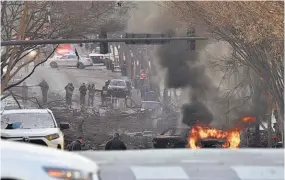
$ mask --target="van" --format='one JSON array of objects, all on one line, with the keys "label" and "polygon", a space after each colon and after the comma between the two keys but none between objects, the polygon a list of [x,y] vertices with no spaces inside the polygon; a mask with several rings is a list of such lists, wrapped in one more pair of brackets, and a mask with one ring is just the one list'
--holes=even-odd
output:
[{"label": "van", "polygon": [[107,58],[110,57],[103,54],[96,53],[92,53],[90,54],[89,55],[89,56],[93,62],[93,64],[98,65],[105,65],[105,59],[109,59]]}]

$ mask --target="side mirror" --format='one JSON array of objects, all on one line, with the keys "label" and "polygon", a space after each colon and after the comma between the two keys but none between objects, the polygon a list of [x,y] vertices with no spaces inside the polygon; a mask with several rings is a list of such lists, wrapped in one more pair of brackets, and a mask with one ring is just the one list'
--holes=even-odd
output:
[{"label": "side mirror", "polygon": [[69,129],[70,125],[69,123],[65,122],[60,122],[60,129]]}]

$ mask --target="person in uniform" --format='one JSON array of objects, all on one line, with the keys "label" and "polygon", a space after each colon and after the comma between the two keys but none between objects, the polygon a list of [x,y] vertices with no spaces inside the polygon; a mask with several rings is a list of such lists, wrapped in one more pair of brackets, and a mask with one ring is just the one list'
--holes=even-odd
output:
[{"label": "person in uniform", "polygon": [[68,150],[71,151],[78,151],[82,150],[82,146],[83,138],[82,137],[78,137],[77,139],[70,144],[68,146]]},{"label": "person in uniform", "polygon": [[95,86],[93,83],[90,87],[90,83],[88,86],[88,92],[89,90],[88,97],[88,106],[92,106],[93,108],[94,102],[95,90]]},{"label": "person in uniform", "polygon": [[102,88],[101,97],[102,105],[107,105],[106,99],[108,94],[107,91],[108,86],[110,82],[110,80],[109,80],[107,81],[106,81],[104,86]]},{"label": "person in uniform", "polygon": [[65,86],[66,94],[66,104],[70,106],[72,105],[72,97],[74,89],[73,84],[72,83],[68,83],[68,84],[69,85]]},{"label": "person in uniform", "polygon": [[39,85],[41,88],[43,100],[43,103],[47,103],[47,99],[49,87],[48,83],[44,80],[42,80],[42,81]]},{"label": "person in uniform", "polygon": [[85,104],[85,98],[87,90],[85,83],[83,83],[80,87],[79,89],[80,93],[80,103],[83,107]]}]

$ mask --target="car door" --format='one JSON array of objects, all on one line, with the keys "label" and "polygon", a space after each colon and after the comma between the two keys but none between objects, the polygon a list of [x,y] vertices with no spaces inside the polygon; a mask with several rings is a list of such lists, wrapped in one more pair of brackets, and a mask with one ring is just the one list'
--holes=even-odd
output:
[{"label": "car door", "polygon": [[64,56],[63,56],[57,59],[56,60],[56,64],[57,62],[58,66],[67,66],[67,63],[68,55]]},{"label": "car door", "polygon": [[73,67],[77,66],[78,60],[77,56],[75,55],[68,55],[67,61],[65,62],[67,62],[67,66],[72,67]]}]

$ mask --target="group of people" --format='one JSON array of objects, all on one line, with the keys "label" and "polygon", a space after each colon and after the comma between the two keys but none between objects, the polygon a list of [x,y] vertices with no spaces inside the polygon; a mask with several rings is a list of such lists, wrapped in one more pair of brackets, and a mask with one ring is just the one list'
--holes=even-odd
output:
[{"label": "group of people", "polygon": [[[96,89],[94,84],[91,85],[90,83],[86,88],[86,84],[84,83],[79,87],[80,97],[80,104],[81,106],[85,106],[85,101],[87,92],[88,90],[88,106],[93,106],[94,104],[94,100]],[[72,96],[74,91],[74,87],[72,83],[68,83],[68,84],[69,85],[65,86],[66,96],[66,104],[71,105],[72,103]]]},{"label": "group of people", "polygon": [[[106,143],[105,148],[105,150],[126,150],[127,148],[124,142],[120,140],[120,137],[118,133],[115,133],[112,139]],[[78,137],[77,139],[67,146],[67,149],[70,151],[78,151],[82,150],[83,137]]]},{"label": "group of people", "polygon": [[[86,93],[87,94],[88,92],[88,106],[94,106],[94,99],[96,90],[94,84],[89,84],[86,88],[86,84],[84,83],[79,87],[80,95],[80,104],[81,106],[85,106]],[[70,106],[72,105],[72,98],[75,88],[73,84],[72,83],[68,83],[65,87],[66,95],[66,104]],[[44,80],[43,80],[37,85],[41,88],[42,94],[42,103],[45,104],[47,103],[48,93],[49,87],[48,83]],[[27,86],[25,82],[23,82],[22,89],[22,94],[24,103],[27,102],[28,98],[28,87],[34,87],[32,86]]]}]

